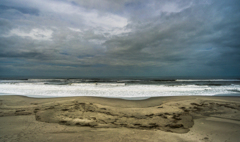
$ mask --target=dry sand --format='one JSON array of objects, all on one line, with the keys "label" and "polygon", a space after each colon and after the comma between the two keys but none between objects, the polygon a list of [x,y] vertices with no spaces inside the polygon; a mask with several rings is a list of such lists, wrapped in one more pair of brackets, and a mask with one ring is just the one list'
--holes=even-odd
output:
[{"label": "dry sand", "polygon": [[0,96],[0,141],[20,141],[24,142],[31,141],[57,141],[72,142],[111,141],[135,141],[139,142],[144,141],[150,141],[155,142],[162,141],[171,142],[175,141],[190,142],[195,142],[199,141],[208,142],[238,142],[240,138],[240,97],[203,97],[195,96],[187,97],[183,96],[179,97],[166,97],[152,98],[145,100],[133,101],[117,99],[90,97],[80,97],[58,98],[39,99],[20,96]]}]

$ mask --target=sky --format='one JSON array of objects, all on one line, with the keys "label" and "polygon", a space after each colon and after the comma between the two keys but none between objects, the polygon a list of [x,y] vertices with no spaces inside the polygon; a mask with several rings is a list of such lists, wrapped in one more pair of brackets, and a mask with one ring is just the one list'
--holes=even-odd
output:
[{"label": "sky", "polygon": [[233,77],[240,77],[240,0],[148,0],[77,0],[0,0],[0,77],[18,77],[22,76],[37,77],[118,77],[122,76],[155,77],[172,77],[176,76],[189,77],[220,77],[224,78]]}]

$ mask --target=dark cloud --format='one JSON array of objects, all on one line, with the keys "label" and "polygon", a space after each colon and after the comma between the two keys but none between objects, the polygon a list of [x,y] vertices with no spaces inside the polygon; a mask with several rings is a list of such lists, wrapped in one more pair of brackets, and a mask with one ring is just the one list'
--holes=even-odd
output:
[{"label": "dark cloud", "polygon": [[24,14],[29,14],[38,16],[39,14],[39,10],[34,8],[28,8],[20,7],[8,6],[4,5],[0,5],[0,10],[1,8],[0,13],[6,11],[6,10],[10,10],[13,9],[18,11]]},{"label": "dark cloud", "polygon": [[4,34],[5,33],[6,34],[12,27],[12,26],[9,20],[4,19],[0,18],[0,33]]},{"label": "dark cloud", "polygon": [[25,58],[29,59],[33,58],[40,59],[42,60],[46,58],[46,55],[43,54],[38,52],[31,51],[29,52],[21,52],[13,53],[15,52],[5,53],[0,53],[0,57],[3,58]]},{"label": "dark cloud", "polygon": [[[206,1],[188,0],[179,1],[177,0],[153,0],[149,1],[121,0],[114,1],[108,0],[101,1],[65,0],[42,0],[42,2],[25,0],[26,5],[22,2],[12,0],[8,1],[4,0],[4,4],[0,2],[0,32],[0,60],[1,72],[7,72],[8,69],[12,72],[17,69],[22,70],[17,74],[31,74],[35,71],[39,70],[38,75],[50,74],[46,71],[58,72],[58,75],[70,74],[74,76],[88,75],[89,76],[152,76],[205,76],[240,76],[240,66],[238,62],[240,59],[240,32],[240,13],[240,2],[236,0],[223,1],[211,0]],[[6,60],[12,60],[8,63]]]}]

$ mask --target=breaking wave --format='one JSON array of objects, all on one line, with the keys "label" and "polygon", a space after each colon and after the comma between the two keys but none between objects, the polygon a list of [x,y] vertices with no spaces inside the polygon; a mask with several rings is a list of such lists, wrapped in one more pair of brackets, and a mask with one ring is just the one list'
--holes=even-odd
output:
[{"label": "breaking wave", "polygon": [[240,84],[232,82],[227,84],[221,83],[215,84],[205,84],[200,82],[194,83],[186,83],[186,84],[175,82],[165,82],[161,84],[144,84],[120,82],[81,82],[81,79],[75,80],[65,80],[67,79],[59,80],[53,80],[55,79],[48,80],[44,80],[22,80],[21,81],[15,80],[8,81],[0,80],[0,93],[16,95],[23,95],[31,97],[37,96],[42,97],[56,97],[79,96],[87,96],[110,97],[124,98],[129,97],[146,97],[169,96],[192,96],[196,95],[200,96],[202,95],[207,96],[211,96],[219,94],[229,94],[240,93]]}]

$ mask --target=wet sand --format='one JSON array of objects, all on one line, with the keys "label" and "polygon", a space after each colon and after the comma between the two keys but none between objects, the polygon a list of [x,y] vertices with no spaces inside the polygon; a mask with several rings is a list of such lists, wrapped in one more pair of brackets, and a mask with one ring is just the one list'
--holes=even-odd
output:
[{"label": "wet sand", "polygon": [[0,141],[74,141],[84,141],[88,142],[95,141],[156,141],[190,141],[194,142],[198,141],[209,142],[223,142],[227,141],[232,142],[239,141],[240,137],[240,97],[202,97],[198,96],[164,97],[152,98],[145,100],[127,100],[106,98],[88,97],[51,98],[43,99],[31,98],[20,96],[0,96]]}]

